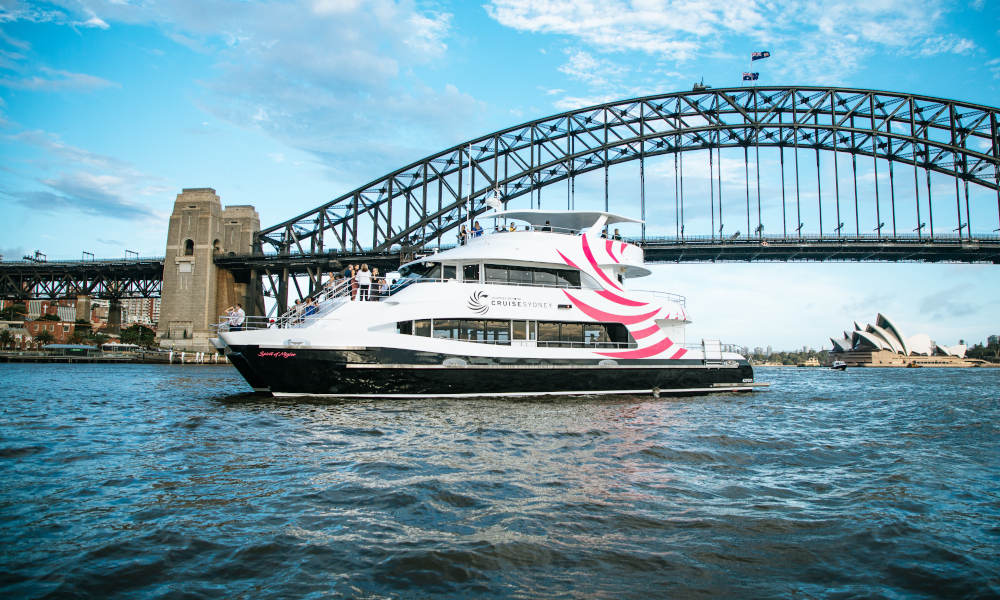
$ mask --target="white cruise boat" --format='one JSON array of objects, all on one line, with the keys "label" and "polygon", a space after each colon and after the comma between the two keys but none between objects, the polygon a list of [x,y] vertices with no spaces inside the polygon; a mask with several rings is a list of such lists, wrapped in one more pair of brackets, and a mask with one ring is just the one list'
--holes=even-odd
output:
[{"label": "white cruise boat", "polygon": [[751,365],[739,352],[712,341],[686,346],[685,327],[689,322],[685,298],[674,294],[630,289],[629,280],[651,274],[644,264],[641,247],[601,236],[608,226],[635,220],[603,212],[512,210],[479,217],[481,222],[515,224],[515,229],[472,234],[467,243],[405,264],[393,285],[372,291],[370,300],[352,299],[350,280],[343,279],[328,286],[309,315],[294,311],[274,321],[250,318],[239,330],[221,325],[217,343],[255,390],[282,396],[395,397],[448,397],[621,394],[681,394],[752,390],[754,385]]}]

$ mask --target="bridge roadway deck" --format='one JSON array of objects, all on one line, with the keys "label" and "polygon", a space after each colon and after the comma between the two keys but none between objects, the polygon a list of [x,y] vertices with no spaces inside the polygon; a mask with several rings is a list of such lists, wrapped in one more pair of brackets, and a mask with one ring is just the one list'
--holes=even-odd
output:
[{"label": "bridge roadway deck", "polygon": [[[916,238],[843,238],[804,236],[800,238],[765,237],[752,239],[670,238],[648,238],[644,241],[629,240],[643,247],[647,261],[657,263],[677,262],[860,261],[984,263],[1000,264],[1000,236],[979,236],[971,240],[954,237]],[[160,295],[164,258],[143,258],[126,260],[60,261],[41,262],[17,261],[0,263],[0,298],[61,298],[79,295],[108,298],[151,297]],[[365,262],[386,271],[398,267],[401,255],[398,251],[391,253],[347,253],[333,252],[311,255],[285,255],[269,254],[216,256],[215,264],[234,273],[237,281],[248,282],[253,271],[260,277],[282,277],[286,269],[289,276],[298,276],[342,269],[344,264]]]}]

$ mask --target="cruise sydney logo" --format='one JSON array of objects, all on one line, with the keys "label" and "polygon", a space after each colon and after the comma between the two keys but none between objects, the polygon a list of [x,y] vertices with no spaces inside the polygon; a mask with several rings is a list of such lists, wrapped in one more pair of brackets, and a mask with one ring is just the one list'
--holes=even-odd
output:
[{"label": "cruise sydney logo", "polygon": [[470,295],[467,304],[468,308],[478,314],[482,315],[489,311],[489,306],[482,301],[488,297],[487,293],[481,291],[477,291]]}]

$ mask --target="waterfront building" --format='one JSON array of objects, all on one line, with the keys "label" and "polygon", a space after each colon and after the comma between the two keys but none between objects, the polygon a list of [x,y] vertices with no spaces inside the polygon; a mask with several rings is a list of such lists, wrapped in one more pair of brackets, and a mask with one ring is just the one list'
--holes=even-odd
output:
[{"label": "waterfront building", "polygon": [[965,344],[946,346],[938,344],[925,334],[919,334],[909,337],[903,336],[899,327],[883,314],[879,313],[874,325],[868,324],[863,327],[855,321],[853,331],[844,331],[840,338],[830,338],[833,345],[831,359],[845,361],[848,366],[893,367],[970,367],[983,365],[985,361],[965,358],[967,348]]},{"label": "waterfront building", "polygon": [[54,343],[62,344],[67,342],[72,336],[75,330],[75,323],[71,321],[36,320],[24,322],[24,328],[33,341],[43,331],[49,332],[53,337]]},{"label": "waterfront building", "polygon": [[154,329],[159,320],[160,304],[160,298],[156,298],[129,298],[121,300],[122,312],[122,324],[126,327],[135,324],[139,324]]},{"label": "waterfront building", "polygon": [[987,339],[987,346],[991,346],[1000,345],[1000,335],[990,335]]}]

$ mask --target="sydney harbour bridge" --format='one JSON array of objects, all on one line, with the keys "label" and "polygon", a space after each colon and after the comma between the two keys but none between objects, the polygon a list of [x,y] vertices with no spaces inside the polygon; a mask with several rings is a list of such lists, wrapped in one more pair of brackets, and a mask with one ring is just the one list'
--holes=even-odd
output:
[{"label": "sydney harbour bridge", "polygon": [[[693,90],[611,102],[542,118],[469,140],[398,169],[297,216],[258,231],[250,254],[217,256],[214,263],[257,287],[283,311],[292,297],[310,295],[326,272],[346,260],[398,265],[400,259],[454,243],[458,226],[492,210],[486,200],[495,198],[508,208],[607,210],[640,218],[646,223],[625,237],[644,247],[647,261],[851,261],[986,262],[1000,265],[1000,109],[960,101],[895,92],[829,87],[766,86],[717,89],[698,86]],[[0,294],[4,297],[57,297],[81,293],[126,297],[157,295],[163,262],[146,261],[0,262]]]}]

